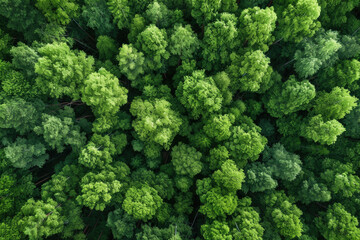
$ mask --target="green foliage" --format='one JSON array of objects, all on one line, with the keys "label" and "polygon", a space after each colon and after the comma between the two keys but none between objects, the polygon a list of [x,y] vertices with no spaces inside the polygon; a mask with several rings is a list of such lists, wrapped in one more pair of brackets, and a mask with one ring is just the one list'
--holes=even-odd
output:
[{"label": "green foliage", "polygon": [[11,48],[10,53],[12,57],[12,61],[13,67],[23,72],[25,76],[30,77],[34,77],[35,73],[35,64],[37,63],[39,56],[35,49],[32,48],[20,42],[15,48],[15,46]]},{"label": "green foliage", "polygon": [[360,115],[360,111],[359,113],[360,107],[358,106],[357,106],[348,114],[347,114],[343,120],[344,127],[346,128],[344,135],[352,138],[359,139],[360,137],[360,129],[358,123],[359,123]]},{"label": "green foliage", "polygon": [[239,200],[237,209],[234,214],[236,217],[233,218],[231,222],[233,238],[235,240],[242,240],[240,239],[249,240],[261,240],[263,235],[264,229],[260,224],[260,218],[259,213],[251,206],[252,200],[248,197]]},{"label": "green foliage", "polygon": [[31,197],[24,205],[21,209],[20,214],[21,218],[18,222],[24,232],[24,234],[28,236],[30,240],[41,239],[44,237],[47,237],[54,234],[61,233],[63,229],[65,220],[61,213],[62,207],[50,198],[45,202],[40,200],[36,201]]},{"label": "green foliage", "polygon": [[114,58],[117,52],[117,48],[115,40],[107,36],[102,36],[104,35],[97,37],[97,42],[96,46],[99,52],[99,58],[102,60],[109,60]]},{"label": "green foliage", "polygon": [[73,150],[79,151],[81,147],[85,144],[86,139],[84,133],[80,133],[80,127],[74,123],[74,114],[72,109],[66,106],[64,110],[59,117],[46,114],[42,114],[42,120],[41,125],[34,128],[34,132],[39,135],[43,135],[45,141],[52,149],[56,149],[59,153],[64,151],[65,147],[64,145],[70,145]]},{"label": "green foliage", "polygon": [[335,203],[329,207],[326,212],[321,212],[319,217],[315,219],[316,226],[319,228],[320,232],[325,238],[330,240],[341,239],[360,239],[360,229],[356,226],[358,226],[358,222],[357,218],[353,216],[348,212],[346,210],[340,203]]},{"label": "green foliage", "polygon": [[313,39],[309,39],[304,41],[302,49],[295,52],[294,59],[296,61],[294,65],[297,72],[301,77],[306,77],[314,75],[321,67],[325,67],[329,61],[333,61],[336,56],[337,51],[341,48],[341,44],[338,39],[338,33],[333,31],[320,31]]},{"label": "green foliage", "polygon": [[180,82],[178,87],[176,93],[180,101],[188,110],[190,114],[193,118],[197,119],[201,116],[206,116],[206,115],[220,110],[223,99],[219,90],[214,82],[213,78],[205,76],[205,70],[199,70],[193,72],[191,76],[184,76],[184,82]]},{"label": "green foliage", "polygon": [[39,54],[41,56],[35,66],[35,71],[38,76],[36,79],[36,83],[43,93],[58,98],[64,95],[70,96],[75,100],[80,98],[80,90],[83,86],[84,82],[87,77],[93,70],[94,61],[93,57],[87,57],[84,52],[74,52],[64,43],[54,43],[52,44],[48,44],[38,49]]},{"label": "green foliage", "polygon": [[360,88],[357,82],[360,78],[360,74],[359,70],[360,66],[360,62],[355,59],[351,60],[344,60],[335,65],[324,69],[324,70],[319,72],[319,76],[316,79],[316,85],[323,89],[329,91],[336,87],[340,87],[347,88],[350,90],[356,90]]},{"label": "green foliage", "polygon": [[275,28],[275,24],[277,17],[274,11],[274,8],[272,7],[264,9],[260,9],[258,6],[253,8],[247,8],[242,11],[239,20],[239,34],[241,42],[245,42],[245,45],[252,49],[257,50],[257,49],[261,50],[265,52],[269,49],[268,45],[272,43],[275,39],[275,37],[271,35]]},{"label": "green foliage", "polygon": [[137,87],[141,82],[138,78],[140,77],[138,76],[144,73],[144,63],[145,59],[143,54],[142,52],[138,52],[136,48],[135,48],[130,44],[131,45],[124,44],[120,49],[119,55],[117,57],[118,62],[119,60],[119,65],[121,73],[125,75],[128,79],[132,81],[132,83],[131,83],[133,87]]},{"label": "green foliage", "polygon": [[360,95],[360,22],[358,15],[360,0],[242,0],[0,0],[0,240],[51,239],[222,240],[272,240],[359,239],[360,195],[360,132],[358,99]]},{"label": "green foliage", "polygon": [[79,8],[78,1],[79,0],[67,0],[63,1],[53,0],[37,0],[36,7],[37,7],[43,12],[45,16],[50,22],[54,22],[60,24],[65,25],[69,24],[72,19],[72,18],[77,17]]},{"label": "green foliage", "polygon": [[259,50],[246,52],[242,57],[234,53],[230,55],[231,60],[231,64],[228,68],[227,71],[235,89],[239,89],[241,91],[247,91],[256,92],[260,90],[261,85],[268,84],[271,78],[272,70],[271,66],[269,66],[270,60],[271,59],[267,58],[261,50]]},{"label": "green foliage", "polygon": [[293,181],[299,173],[301,171],[301,167],[302,163],[299,156],[289,152],[285,149],[283,145],[277,143],[270,148],[266,148],[263,153],[263,162],[271,169],[272,175],[280,179],[288,181]]},{"label": "green foliage", "polygon": [[231,127],[234,120],[234,119],[233,115],[228,114],[230,115],[215,115],[211,116],[204,126],[204,130],[207,135],[212,138],[219,142],[225,140],[227,140],[230,136],[231,135],[230,128]]},{"label": "green foliage", "polygon": [[120,191],[121,186],[123,185],[119,182],[116,177],[116,173],[109,171],[104,170],[97,174],[91,172],[87,173],[81,180],[81,194],[76,197],[76,199],[80,204],[90,208],[90,209],[94,209],[99,211],[103,211],[110,202],[113,195]]},{"label": "green foliage", "polygon": [[272,175],[272,171],[271,168],[265,165],[258,162],[252,164],[246,169],[246,173],[245,184],[243,188],[243,190],[246,194],[248,191],[255,192],[263,192],[263,191],[276,188],[278,184],[277,180],[273,179],[271,175]]},{"label": "green foliage", "polygon": [[267,218],[276,232],[288,239],[292,239],[296,237],[300,237],[303,230],[303,225],[300,219],[302,212],[294,203],[292,199],[286,196],[284,192],[273,192],[265,196],[264,201],[267,207],[265,211],[265,218]]},{"label": "green foliage", "polygon": [[31,197],[34,191],[35,187],[34,183],[32,181],[32,175],[28,174],[20,176],[9,172],[5,172],[0,175],[0,196],[2,196],[0,204],[0,218],[5,219],[6,217],[18,212],[23,204],[27,201],[27,199]]},{"label": "green foliage", "polygon": [[209,22],[214,19],[218,10],[220,9],[221,5],[221,0],[192,0],[190,1],[191,7],[191,15],[196,21],[199,25],[203,25]]},{"label": "green foliage", "polygon": [[192,178],[196,175],[201,172],[202,166],[202,164],[200,160],[202,156],[202,154],[201,153],[196,151],[196,149],[180,142],[180,143],[172,148],[171,156],[174,167],[175,172],[180,175],[186,175]]},{"label": "green foliage", "polygon": [[144,53],[145,57],[145,62],[147,67],[152,70],[158,70],[163,67],[164,60],[168,59],[170,55],[166,48],[168,47],[167,36],[166,31],[162,29],[162,30],[155,26],[156,25],[151,24],[143,31],[139,34],[137,38],[136,47]]},{"label": "green foliage", "polygon": [[100,116],[109,115],[115,115],[119,110],[120,106],[126,104],[127,100],[127,95],[128,91],[126,88],[119,86],[119,80],[113,75],[109,72],[103,68],[101,68],[97,72],[90,74],[84,82],[84,87],[82,93],[82,99],[87,105],[91,106],[95,114]]},{"label": "green foliage", "polygon": [[326,183],[328,187],[333,193],[342,198],[352,197],[355,193],[359,192],[360,180],[358,176],[354,175],[355,173],[353,166],[351,163],[344,164],[336,160],[327,158],[322,163],[323,171],[320,175],[320,178]]},{"label": "green foliage", "polygon": [[345,130],[345,129],[341,123],[334,119],[328,121],[324,121],[321,115],[317,115],[315,116],[310,118],[307,123],[302,125],[300,135],[306,138],[315,141],[313,142],[318,142],[321,144],[325,144],[330,145],[336,142],[338,136],[342,134]]},{"label": "green foliage", "polygon": [[284,41],[299,42],[304,38],[313,36],[319,28],[321,24],[316,20],[320,17],[321,8],[316,0],[300,0],[296,1],[292,0],[282,0],[274,3],[275,11],[277,15],[278,19],[277,36],[278,39],[283,39]]},{"label": "green foliage", "polygon": [[45,163],[49,156],[46,152],[46,148],[43,143],[40,142],[39,139],[34,138],[32,139],[28,139],[18,137],[15,142],[8,145],[4,150],[7,160],[11,163],[13,167],[20,168],[28,169],[35,166],[42,167]]},{"label": "green foliage", "polygon": [[122,206],[125,212],[134,217],[134,219],[139,220],[147,221],[153,218],[157,210],[161,207],[163,202],[157,191],[153,188],[146,185],[144,185],[139,188],[133,187],[128,189],[126,193],[124,202],[123,202]]},{"label": "green foliage", "polygon": [[224,222],[220,222],[215,220],[211,223],[203,224],[201,227],[201,231],[203,236],[205,240],[217,239],[228,240],[232,240],[232,236],[230,233],[230,229],[228,225]]},{"label": "green foliage", "polygon": [[23,99],[19,98],[13,98],[6,101],[0,105],[0,127],[4,129],[14,129],[21,134],[28,132],[36,125],[41,116],[41,112],[43,111],[45,107],[43,102],[39,100],[32,102],[27,102]]},{"label": "green foliage", "polygon": [[232,52],[237,45],[236,43],[236,39],[238,35],[237,24],[237,20],[235,15],[227,13],[222,13],[217,21],[206,25],[202,42],[203,43],[202,48],[203,48],[202,53],[203,60],[202,64],[205,69],[209,70],[213,69],[217,70],[222,68],[228,64],[230,59],[229,57]]},{"label": "green foliage", "polygon": [[227,160],[222,164],[221,169],[218,170],[213,173],[213,178],[217,185],[218,185],[224,190],[231,192],[236,192],[236,191],[241,189],[242,182],[244,181],[245,175],[243,172],[243,170],[239,170],[236,165],[232,160]]},{"label": "green foliage", "polygon": [[112,158],[111,155],[112,155],[116,152],[114,143],[112,142],[111,141],[109,135],[103,136],[96,134],[94,134],[91,139],[81,151],[79,158],[79,163],[82,164],[87,167],[92,168],[103,168],[108,164],[112,162]]},{"label": "green foliage", "polygon": [[52,176],[52,179],[44,184],[42,187],[41,195],[43,200],[49,199],[50,198],[54,200],[59,203],[63,203],[67,202],[68,198],[76,198],[80,191],[79,187],[78,185],[82,178],[85,174],[83,168],[79,165],[71,164],[73,165],[66,165],[62,168],[60,172]]},{"label": "green foliage", "polygon": [[112,17],[110,12],[107,6],[106,1],[102,0],[85,0],[83,5],[82,7],[82,11],[81,15],[85,22],[88,27],[94,29],[94,30],[97,34],[98,35],[107,35],[112,33],[115,32],[115,27],[112,23]]},{"label": "green foliage", "polygon": [[351,12],[360,2],[359,0],[352,0],[344,2],[345,1],[336,0],[334,1],[318,0],[318,2],[321,8],[321,14],[320,18],[322,25],[326,26],[327,27],[333,27],[337,28],[346,23],[348,19],[347,18],[347,13]]},{"label": "green foliage", "polygon": [[12,39],[9,35],[3,32],[4,31],[0,29],[0,56],[2,60],[3,58],[9,54],[9,49]]},{"label": "green foliage", "polygon": [[135,228],[136,228],[135,223],[133,217],[125,213],[124,215],[124,211],[120,208],[108,214],[107,225],[110,229],[111,228],[113,235],[116,239],[120,239],[124,237],[128,238],[129,239],[133,237],[133,233]]},{"label": "green foliage", "polygon": [[158,144],[162,146],[166,149],[169,149],[173,139],[180,129],[182,122],[179,117],[178,113],[171,109],[171,103],[163,99],[155,99],[150,101],[137,98],[132,103],[130,109],[131,114],[136,117],[132,124],[135,130],[139,137],[139,139],[145,142]]},{"label": "green foliage", "polygon": [[260,135],[260,131],[259,127],[255,126],[250,126],[246,124],[242,124],[239,126],[235,126],[231,128],[231,135],[229,139],[225,142],[225,146],[228,150],[231,157],[236,163],[239,167],[243,167],[248,160],[253,161],[257,160],[260,154],[264,149],[267,142],[266,138]]},{"label": "green foliage", "polygon": [[196,51],[199,47],[199,41],[197,37],[191,28],[191,26],[189,25],[181,26],[183,25],[175,25],[174,27],[174,31],[169,40],[169,52],[173,55],[178,56],[181,60],[192,59],[193,56]]},{"label": "green foliage", "polygon": [[292,75],[287,81],[281,84],[276,84],[269,90],[265,96],[263,101],[266,108],[268,112],[271,116],[279,118],[286,115],[302,110],[306,109],[311,100],[315,98],[316,93],[315,88],[308,80],[305,80],[300,82],[296,81],[295,76]]},{"label": "green foliage", "polygon": [[346,114],[350,113],[353,108],[357,106],[357,102],[358,98],[351,96],[349,90],[343,88],[335,87],[330,93],[320,92],[315,100],[313,110],[313,114],[317,115],[318,113],[322,116],[324,120],[339,119],[344,118]]},{"label": "green foliage", "polygon": [[5,26],[13,31],[20,32],[24,37],[28,41],[32,41],[36,40],[39,36],[39,29],[46,25],[45,17],[36,9],[34,5],[34,1],[28,0],[14,0],[10,1],[6,0],[0,0],[0,14],[4,20],[2,26],[6,25]]}]

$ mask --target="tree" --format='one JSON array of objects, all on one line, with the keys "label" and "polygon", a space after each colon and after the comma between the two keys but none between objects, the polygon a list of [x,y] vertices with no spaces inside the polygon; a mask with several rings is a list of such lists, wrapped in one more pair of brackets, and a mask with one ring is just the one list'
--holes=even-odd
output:
[{"label": "tree", "polygon": [[35,49],[30,47],[25,44],[20,42],[17,46],[13,46],[10,51],[10,53],[12,57],[12,63],[13,67],[21,71],[26,76],[30,78],[34,77],[35,73],[35,65],[39,59],[39,55]]},{"label": "tree", "polygon": [[131,79],[131,84],[133,87],[137,87],[141,83],[138,79],[140,75],[144,74],[144,63],[145,59],[143,53],[138,51],[137,49],[132,46],[132,44],[126,45],[128,44],[123,44],[117,57],[118,62],[119,60],[119,65],[121,73],[125,75],[130,81]]},{"label": "tree", "polygon": [[71,51],[69,47],[64,43],[54,43],[50,44],[47,44],[37,50],[41,56],[35,66],[35,71],[37,74],[36,83],[41,91],[45,94],[48,94],[53,97],[59,98],[65,95],[69,96],[74,100],[80,99],[80,90],[83,86],[85,80],[93,70],[94,59],[91,57],[86,57],[86,55],[83,51],[77,52]]},{"label": "tree", "polygon": [[27,133],[33,129],[38,122],[41,116],[41,112],[45,109],[44,103],[40,100],[36,100],[32,102],[28,102],[23,99],[19,98],[11,98],[0,105],[0,128],[9,129],[14,129],[21,134]]},{"label": "tree", "polygon": [[278,192],[273,192],[265,196],[264,200],[263,200],[266,205],[265,216],[271,223],[274,230],[284,237],[290,239],[301,236],[303,231],[303,225],[300,219],[302,212],[294,203],[293,199],[286,196],[283,191],[276,191]]},{"label": "tree", "polygon": [[296,81],[295,76],[292,75],[287,81],[281,84],[277,84],[272,87],[267,93],[264,97],[263,101],[268,113],[272,116],[279,118],[286,115],[296,112],[300,110],[304,110],[315,96],[316,94],[315,87],[307,80],[302,81],[300,82]]},{"label": "tree", "polygon": [[103,136],[96,134],[94,134],[91,139],[81,151],[79,158],[79,163],[89,168],[95,169],[96,168],[104,168],[108,164],[112,162],[112,155],[114,155],[116,151],[114,143],[110,139],[110,135]]},{"label": "tree", "polygon": [[315,81],[316,86],[327,91],[331,91],[333,88],[337,87],[346,88],[350,90],[358,90],[359,86],[357,81],[360,79],[360,62],[355,59],[350,60],[345,60],[339,61],[336,65],[328,67],[319,72],[319,74]]},{"label": "tree", "polygon": [[76,198],[80,192],[80,188],[79,184],[82,178],[85,174],[84,169],[79,165],[72,164],[70,165],[66,165],[57,173],[53,175],[51,179],[42,185],[41,190],[41,196],[43,200],[49,199],[50,198],[54,200],[59,203],[65,203],[70,198]]},{"label": "tree", "polygon": [[[213,182],[211,178],[205,178],[201,180],[197,180],[196,184],[197,188],[196,187],[196,192],[200,199],[201,203],[204,203],[200,207],[199,212],[205,214],[209,218],[213,219],[220,218],[224,218],[228,215],[232,215],[237,207],[237,199],[236,192],[229,192],[225,191],[219,186]],[[219,183],[222,184],[222,182]]]},{"label": "tree", "polygon": [[246,170],[246,176],[244,185],[242,190],[246,193],[249,191],[254,192],[262,192],[266,190],[275,189],[278,185],[278,184],[277,180],[272,177],[272,171],[270,167],[263,164],[259,162],[255,162],[247,166],[245,172]]},{"label": "tree", "polygon": [[271,66],[269,66],[270,61],[269,57],[268,59],[260,49],[255,51],[248,51],[241,57],[233,52],[230,56],[231,60],[231,65],[228,67],[227,72],[236,90],[256,92],[260,90],[260,86],[264,84],[268,84],[271,78],[272,70]]},{"label": "tree", "polygon": [[221,0],[191,0],[190,5],[191,3],[191,16],[195,19],[198,24],[203,26],[207,23],[213,20],[221,6]]},{"label": "tree", "polygon": [[325,239],[333,240],[337,239],[342,240],[349,239],[353,239],[355,240],[360,239],[360,229],[356,226],[358,226],[358,222],[357,218],[353,216],[348,212],[346,210],[342,204],[338,203],[335,203],[329,207],[326,212],[321,212],[319,217],[315,218],[315,223],[320,232]]},{"label": "tree", "polygon": [[42,25],[46,25],[46,21],[44,17],[38,9],[34,5],[34,1],[28,0],[14,0],[10,1],[6,0],[0,0],[0,15],[6,19],[6,23],[3,24],[8,28],[20,33],[24,35],[24,38],[28,41],[32,41],[36,40],[39,36],[38,30]]},{"label": "tree", "polygon": [[125,88],[119,85],[119,80],[113,75],[102,67],[97,72],[90,74],[84,82],[84,87],[82,91],[82,99],[87,105],[91,106],[95,114],[100,116],[109,115],[115,115],[119,110],[120,106],[126,104],[127,100],[127,96],[128,90]]},{"label": "tree", "polygon": [[223,99],[223,106],[228,105],[232,102],[233,98],[233,94],[230,89],[231,81],[230,77],[228,75],[225,71],[222,71],[211,77],[214,79],[216,85],[219,89],[222,95]]},{"label": "tree", "polygon": [[339,198],[347,198],[352,197],[356,193],[360,192],[359,190],[360,184],[360,179],[355,173],[353,165],[349,163],[344,164],[334,159],[327,158],[323,160],[322,165],[323,170],[320,174],[320,177],[328,187],[333,193],[333,194]]},{"label": "tree", "polygon": [[176,95],[177,95],[180,101],[189,112],[193,118],[197,119],[202,116],[215,112],[219,111],[223,100],[220,91],[217,87],[214,81],[211,77],[205,77],[205,70],[198,70],[193,72],[191,76],[185,76],[184,81],[180,83],[176,91]]},{"label": "tree", "polygon": [[0,30],[0,55],[1,59],[3,59],[9,54],[9,50],[12,39],[10,36],[1,29]]},{"label": "tree", "polygon": [[0,194],[1,198],[0,207],[0,215],[1,219],[5,219],[7,217],[15,215],[20,209],[23,205],[34,193],[35,185],[33,182],[33,178],[32,174],[25,173],[24,175],[16,174],[11,171],[6,171],[8,172],[3,172],[0,176]]},{"label": "tree", "polygon": [[240,171],[237,167],[234,161],[230,160],[227,160],[222,164],[221,169],[218,170],[213,173],[213,178],[217,185],[221,187],[223,189],[229,192],[236,192],[236,191],[241,189],[242,183],[245,179],[245,175],[242,169]]},{"label": "tree", "polygon": [[136,118],[132,124],[135,130],[138,135],[140,140],[146,142],[150,144],[158,144],[168,150],[176,134],[179,132],[182,121],[178,113],[171,109],[172,104],[163,99],[145,100],[139,98],[135,98],[132,102],[130,109],[131,114]]},{"label": "tree", "polygon": [[210,137],[214,139],[216,140],[214,141],[220,142],[229,138],[231,134],[230,129],[231,126],[234,121],[234,116],[231,114],[228,114],[224,115],[212,115],[208,121],[207,120],[203,128],[206,134]]},{"label": "tree", "polygon": [[284,146],[279,143],[277,143],[270,148],[268,147],[264,149],[263,156],[263,162],[272,170],[272,175],[283,180],[288,181],[293,181],[301,171],[301,167],[302,163],[299,156],[295,154],[288,152],[284,147]]},{"label": "tree", "polygon": [[23,230],[24,234],[28,236],[30,240],[34,240],[41,239],[44,237],[48,237],[55,234],[61,233],[64,227],[64,218],[61,214],[62,209],[60,204],[58,204],[53,200],[49,198],[45,202],[41,200],[36,201],[31,197],[24,205],[21,210],[19,223]]},{"label": "tree", "polygon": [[265,53],[269,49],[268,45],[272,43],[276,38],[271,34],[275,29],[275,24],[277,17],[274,11],[274,8],[272,7],[264,9],[260,9],[258,6],[253,8],[247,8],[242,11],[239,20],[239,37],[241,42],[245,43],[245,45],[254,50],[261,50]]},{"label": "tree", "polygon": [[278,25],[276,33],[277,38],[285,41],[289,41],[297,43],[301,41],[304,37],[312,37],[319,28],[320,26],[320,22],[316,20],[320,17],[321,8],[316,0],[300,0],[296,1],[290,0],[284,0],[275,2],[275,11],[278,17]]},{"label": "tree", "polygon": [[15,142],[11,143],[4,149],[6,158],[9,160],[13,167],[20,168],[28,169],[35,166],[42,167],[45,163],[46,160],[48,160],[49,156],[46,152],[46,148],[42,142],[35,138],[28,139],[17,137]]},{"label": "tree", "polygon": [[186,175],[192,178],[199,173],[200,173],[202,168],[202,164],[200,160],[202,156],[203,155],[194,148],[180,142],[180,143],[172,148],[171,156],[172,158],[172,162],[174,166],[175,172],[180,175]]},{"label": "tree", "polygon": [[244,167],[248,160],[253,161],[257,160],[260,154],[264,149],[267,142],[266,138],[260,135],[260,131],[259,127],[255,126],[250,126],[246,124],[242,124],[239,126],[235,126],[231,128],[231,135],[229,139],[225,142],[225,146],[228,150],[232,159],[235,160],[238,167]]},{"label": "tree", "polygon": [[336,119],[336,120],[344,118],[346,114],[350,113],[353,108],[357,106],[357,102],[358,98],[351,96],[349,90],[343,88],[335,87],[330,93],[320,92],[314,102],[314,106],[312,111],[315,115],[319,114],[326,120]]},{"label": "tree", "polygon": [[203,224],[201,227],[201,231],[203,236],[205,240],[217,239],[228,240],[232,240],[232,235],[231,235],[229,226],[224,222],[220,222],[216,220],[212,221],[214,222]]},{"label": "tree", "polygon": [[161,30],[157,27],[151,23],[144,31],[139,34],[137,38],[136,47],[144,53],[145,57],[145,62],[147,67],[152,70],[157,70],[161,69],[164,65],[164,61],[168,59],[170,55],[166,48],[167,48],[168,44],[167,39],[167,35],[165,30]]},{"label": "tree", "polygon": [[183,25],[175,25],[174,27],[174,31],[171,36],[169,40],[169,52],[173,55],[178,56],[181,60],[192,59],[195,53],[199,47],[200,43],[196,35],[189,25],[181,26]]},{"label": "tree", "polygon": [[169,10],[167,6],[163,3],[162,2],[154,1],[147,6],[147,9],[144,14],[146,19],[151,23],[156,25],[157,27],[162,28],[168,28],[173,25],[183,22],[182,17],[183,17],[183,13],[182,11],[177,9],[173,11],[174,10]]},{"label": "tree", "polygon": [[208,163],[209,161],[209,167],[212,171],[213,170],[219,169],[224,162],[229,159],[229,153],[226,147],[222,145],[217,146],[217,147],[210,149],[209,154],[210,155],[206,158],[205,159]]},{"label": "tree", "polygon": [[230,59],[229,56],[233,50],[237,45],[236,39],[238,35],[238,31],[236,26],[237,22],[235,15],[227,13],[221,13],[218,20],[212,23],[207,24],[205,28],[204,35],[202,42],[202,55],[203,59],[202,63],[203,67],[207,70],[218,70],[223,68],[228,64]]},{"label": "tree", "polygon": [[37,0],[36,7],[40,9],[43,12],[45,16],[50,22],[54,22],[60,24],[65,25],[69,24],[72,19],[73,18],[78,16],[79,5],[77,0],[68,0],[64,1],[52,0]]},{"label": "tree", "polygon": [[360,111],[359,113],[360,107],[358,106],[357,106],[348,114],[345,117],[342,121],[346,130],[344,134],[346,136],[348,136],[352,138],[359,139],[360,137],[360,129],[358,125],[359,120],[360,116]]},{"label": "tree", "polygon": [[70,145],[74,151],[80,151],[80,149],[85,143],[86,139],[85,134],[80,132],[80,127],[77,125],[75,125],[75,114],[72,108],[66,106],[64,110],[60,112],[59,116],[54,116],[46,114],[42,114],[42,123],[38,126],[34,127],[34,132],[39,135],[43,136],[45,141],[52,149],[56,149],[58,153],[63,152],[65,148],[65,145]]},{"label": "tree", "polygon": [[115,33],[115,27],[112,23],[112,17],[108,7],[106,3],[106,1],[100,0],[85,0],[83,5],[82,7],[82,11],[81,15],[84,20],[84,21],[88,27],[94,29],[96,34],[99,35],[111,35],[114,31]]},{"label": "tree", "polygon": [[338,33],[333,31],[326,31],[322,30],[312,39],[307,40],[302,44],[302,48],[296,51],[294,56],[295,64],[294,64],[296,72],[302,77],[306,77],[314,75],[321,67],[325,67],[336,60],[337,56],[336,54],[341,47],[338,37]]},{"label": "tree", "polygon": [[116,44],[115,40],[107,36],[102,35],[97,38],[97,42],[96,47],[98,49],[99,53],[99,58],[102,60],[113,60],[118,50],[117,44]]},{"label": "tree", "polygon": [[125,211],[120,208],[119,208],[114,211],[109,213],[108,215],[107,222],[106,226],[110,228],[111,228],[113,235],[116,239],[120,239],[125,237],[129,239],[133,237],[136,226],[133,217],[123,212]]},{"label": "tree", "polygon": [[80,204],[90,208],[90,209],[94,209],[99,211],[103,211],[110,202],[113,195],[120,191],[121,183],[117,180],[115,172],[104,170],[96,174],[92,172],[87,173],[81,180],[81,195],[76,196],[76,199]]},{"label": "tree", "polygon": [[301,128],[300,134],[304,137],[313,140],[314,142],[318,142],[321,144],[325,144],[330,145],[336,142],[338,136],[342,134],[345,130],[345,129],[341,123],[334,119],[328,121],[324,121],[321,115],[317,115],[315,116],[310,118],[307,123],[302,125]]},{"label": "tree", "polygon": [[264,229],[260,224],[260,218],[259,214],[251,205],[252,202],[250,197],[246,197],[238,200],[238,206],[234,214],[236,216],[231,220],[232,234],[234,240],[261,240],[263,235]]},{"label": "tree", "polygon": [[331,198],[331,193],[325,184],[321,182],[321,180],[315,177],[313,172],[304,169],[304,170],[300,172],[296,179],[292,182],[286,188],[290,190],[291,195],[297,197],[295,198],[305,204],[309,204],[313,202],[328,202]]},{"label": "tree", "polygon": [[359,0],[353,0],[345,2],[338,0],[333,1],[329,2],[324,0],[319,0],[318,2],[321,8],[321,13],[320,20],[322,24],[323,25],[329,28],[338,28],[347,22],[347,13],[351,12],[360,2]]},{"label": "tree", "polygon": [[122,205],[123,208],[126,213],[134,217],[134,219],[139,220],[147,221],[152,219],[158,209],[162,206],[163,202],[157,191],[153,188],[143,184],[140,188],[132,187],[127,190],[124,201]]}]

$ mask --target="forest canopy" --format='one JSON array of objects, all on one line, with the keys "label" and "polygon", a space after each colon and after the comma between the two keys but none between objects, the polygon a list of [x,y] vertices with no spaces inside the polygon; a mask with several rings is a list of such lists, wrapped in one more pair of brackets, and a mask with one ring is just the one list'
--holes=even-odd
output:
[{"label": "forest canopy", "polygon": [[43,0],[0,0],[0,240],[44,239],[85,240],[291,240],[360,240],[360,4],[359,0]]}]

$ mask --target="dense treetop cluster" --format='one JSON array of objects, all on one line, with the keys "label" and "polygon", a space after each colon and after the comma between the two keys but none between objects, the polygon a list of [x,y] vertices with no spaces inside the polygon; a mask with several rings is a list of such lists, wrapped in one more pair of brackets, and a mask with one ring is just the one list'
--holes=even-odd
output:
[{"label": "dense treetop cluster", "polygon": [[360,240],[360,18],[360,0],[79,0],[0,0],[0,240],[42,239],[147,240]]}]

